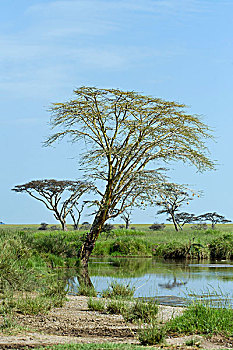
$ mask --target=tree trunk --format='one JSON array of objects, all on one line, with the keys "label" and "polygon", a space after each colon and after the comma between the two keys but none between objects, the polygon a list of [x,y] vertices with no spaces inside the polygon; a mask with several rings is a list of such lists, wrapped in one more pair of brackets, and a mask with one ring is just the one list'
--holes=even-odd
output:
[{"label": "tree trunk", "polygon": [[63,231],[67,231],[67,226],[65,221],[61,220],[62,229]]},{"label": "tree trunk", "polygon": [[79,229],[79,225],[80,215],[78,216],[77,223],[75,217],[75,216],[73,212],[74,211],[70,211],[70,215],[73,221],[73,226],[74,230],[78,230]]},{"label": "tree trunk", "polygon": [[130,228],[129,227],[130,220],[128,219],[126,219],[125,222],[126,229]]},{"label": "tree trunk", "polygon": [[85,281],[82,282],[88,285],[89,285],[89,281],[85,273],[88,269],[88,264],[90,256],[95,246],[95,244],[102,229],[104,224],[107,219],[107,215],[108,209],[101,209],[97,214],[91,227],[90,232],[87,233],[83,244],[79,252],[80,265],[84,272],[83,276],[85,280]]},{"label": "tree trunk", "polygon": [[[108,214],[111,203],[112,187],[112,178],[107,185],[106,188],[105,193],[102,200],[101,205],[95,217],[92,225],[90,230],[91,231],[86,234],[84,241],[78,254],[78,258],[80,259],[80,264],[84,271],[88,271],[88,264],[90,256],[95,246],[95,244],[101,232],[104,225],[104,224],[108,218]],[[83,277],[84,279],[83,283],[84,283],[89,286],[89,281],[87,275],[86,277],[85,273]]]},{"label": "tree trunk", "polygon": [[175,218],[173,214],[171,214],[172,220],[173,223],[176,231],[180,231],[179,230],[178,226],[175,220]]},{"label": "tree trunk", "polygon": [[83,265],[81,260],[78,270],[78,274],[77,276],[79,284],[79,285],[83,285],[83,284],[91,288],[95,288],[94,287],[89,276],[88,267],[88,263],[87,265],[85,264]]},{"label": "tree trunk", "polygon": [[211,224],[212,229],[214,230],[215,228],[215,223],[213,221]]}]

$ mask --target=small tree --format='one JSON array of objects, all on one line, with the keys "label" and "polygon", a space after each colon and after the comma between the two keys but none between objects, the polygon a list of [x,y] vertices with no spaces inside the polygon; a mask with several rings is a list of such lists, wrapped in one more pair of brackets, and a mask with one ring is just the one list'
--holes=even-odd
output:
[{"label": "small tree", "polygon": [[[181,212],[179,213],[175,213],[174,215],[175,221],[181,230],[182,230],[184,225],[186,224],[190,224],[197,221],[195,214],[191,214],[186,212]],[[166,220],[171,221],[172,221],[172,217],[170,217]]]},{"label": "small tree", "polygon": [[67,231],[66,223],[66,219],[68,215],[72,211],[78,200],[83,194],[91,190],[92,187],[90,183],[80,181],[62,180],[59,181],[54,179],[45,179],[43,180],[37,180],[31,181],[25,184],[15,186],[12,190],[16,192],[23,193],[28,193],[32,197],[40,201],[45,204],[46,208],[52,211],[55,217],[61,224],[63,230]]},{"label": "small tree", "polygon": [[125,210],[125,211],[121,216],[121,217],[125,223],[125,229],[128,229],[129,227],[129,225],[131,221],[131,211],[129,211]]},{"label": "small tree", "polygon": [[156,204],[156,205],[164,208],[160,210],[156,213],[159,214],[167,214],[169,217],[169,221],[172,221],[174,225],[176,231],[179,231],[180,226],[178,222],[180,218],[177,214],[177,213],[180,209],[180,208],[184,203],[189,204],[190,201],[193,200],[194,196],[195,196],[194,192],[189,189],[185,186],[172,183],[164,183],[158,194],[159,199],[157,199]]},{"label": "small tree", "polygon": [[209,212],[204,214],[203,214],[196,217],[197,221],[201,222],[205,222],[207,221],[211,222],[211,225],[212,229],[215,229],[215,225],[219,223],[223,224],[231,222],[232,221],[225,218],[225,217],[221,215],[216,213],[217,212]]},{"label": "small tree", "polygon": [[[82,211],[83,213],[84,208],[88,202],[89,201],[84,201],[80,207],[78,207],[78,203],[74,204],[73,208],[70,211],[70,215],[73,221],[73,224],[74,230],[78,230],[79,228],[79,224],[81,217]],[[76,215],[75,213],[76,210]]]},{"label": "small tree", "polygon": [[[186,105],[171,102],[149,96],[144,96],[132,91],[123,91],[116,89],[100,89],[93,87],[80,87],[74,91],[76,97],[68,102],[52,104],[51,113],[51,126],[59,130],[48,138],[46,145],[50,145],[67,136],[74,142],[80,142],[83,146],[81,164],[86,175],[90,177],[98,187],[99,198],[95,200],[97,210],[90,230],[84,239],[79,254],[81,265],[86,269],[92,251],[106,221],[123,213],[126,209],[136,205],[142,205],[158,191],[161,183],[160,174],[155,165],[159,162],[179,161],[188,162],[200,170],[212,169],[214,165],[206,152],[205,139],[211,138],[209,127],[201,122],[198,116],[186,113]],[[89,283],[85,270],[83,277]]]}]

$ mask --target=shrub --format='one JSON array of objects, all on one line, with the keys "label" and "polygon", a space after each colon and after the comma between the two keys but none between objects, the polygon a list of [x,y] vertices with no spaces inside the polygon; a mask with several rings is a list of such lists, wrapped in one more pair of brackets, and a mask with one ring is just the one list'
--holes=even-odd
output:
[{"label": "shrub", "polygon": [[138,331],[138,338],[141,345],[155,345],[160,343],[164,340],[165,336],[165,330],[162,326],[162,328],[157,327],[159,326],[153,322],[152,322],[148,325],[143,325]]},{"label": "shrub", "polygon": [[208,229],[208,225],[205,223],[201,223],[191,226],[191,229],[196,230],[207,230]]},{"label": "shrub", "polygon": [[128,312],[123,315],[126,321],[131,322],[139,321],[147,323],[151,322],[156,316],[158,312],[158,306],[155,302],[151,301],[149,302],[145,302],[138,300],[130,307],[129,306]]},{"label": "shrub", "polygon": [[99,299],[95,299],[89,298],[88,303],[88,308],[93,311],[97,311],[102,312],[105,310],[105,302],[103,300]]},{"label": "shrub", "polygon": [[2,314],[11,314],[11,312],[16,312],[25,315],[35,315],[41,313],[45,314],[51,309],[52,305],[52,304],[48,298],[45,298],[40,296],[32,297],[27,295],[25,296],[20,296],[16,298],[11,297],[13,296],[7,298],[2,302],[0,312]]},{"label": "shrub", "polygon": [[132,288],[128,285],[124,285],[116,282],[112,282],[110,286],[105,290],[102,293],[102,297],[113,298],[121,298],[130,299],[133,297],[135,290],[135,288]]},{"label": "shrub", "polygon": [[97,295],[97,293],[95,289],[93,288],[95,287],[84,285],[86,284],[81,284],[80,286],[79,284],[77,295],[81,295],[91,297],[96,297]]},{"label": "shrub", "polygon": [[102,229],[102,232],[109,233],[116,228],[115,227],[115,226],[111,224],[107,223],[105,224],[104,225]]},{"label": "shrub", "polygon": [[231,234],[225,234],[221,236],[212,240],[209,245],[210,255],[211,258],[214,259],[233,259],[233,235]]},{"label": "shrub", "polygon": [[53,254],[57,256],[60,256],[69,258],[73,257],[77,255],[77,249],[76,245],[74,245],[67,241],[67,238],[65,234],[58,233],[52,234],[53,233],[49,234],[46,234],[33,239],[32,243],[32,247],[41,253],[48,253]]},{"label": "shrub", "polygon": [[89,230],[91,226],[92,225],[88,222],[83,222],[81,225],[80,230]]},{"label": "shrub", "polygon": [[140,238],[124,237],[120,238],[117,238],[112,244],[111,242],[110,250],[110,254],[115,255],[146,255],[151,254],[150,249],[147,242]]},{"label": "shrub", "polygon": [[153,231],[163,230],[165,228],[165,224],[163,223],[161,224],[153,224],[148,228]]},{"label": "shrub", "polygon": [[67,286],[66,281],[60,280],[55,280],[54,282],[50,284],[46,287],[44,292],[42,295],[43,297],[48,298],[50,299],[53,306],[56,307],[62,307],[64,303],[65,300],[67,300],[66,295],[67,297],[68,290]]},{"label": "shrub", "polygon": [[47,229],[48,224],[46,223],[41,223],[41,226],[37,229],[40,230],[47,230],[48,228]]},{"label": "shrub", "polygon": [[125,302],[121,300],[112,300],[107,304],[106,309],[106,311],[111,314],[122,314],[126,313],[127,309],[127,306]]},{"label": "shrub", "polygon": [[110,250],[111,242],[107,241],[101,242],[103,241],[97,241],[95,245],[95,247],[93,251],[93,255],[104,256],[110,255]]},{"label": "shrub", "polygon": [[181,259],[186,257],[187,248],[186,245],[179,242],[177,242],[173,241],[173,242],[159,245],[154,247],[152,250],[154,256],[161,257],[165,259]]}]

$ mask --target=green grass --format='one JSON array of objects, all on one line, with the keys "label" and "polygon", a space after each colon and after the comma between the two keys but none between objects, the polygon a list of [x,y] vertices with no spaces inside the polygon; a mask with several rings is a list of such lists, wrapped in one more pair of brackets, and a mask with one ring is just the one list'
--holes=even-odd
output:
[{"label": "green grass", "polygon": [[118,314],[122,315],[126,313],[128,309],[128,305],[125,300],[113,299],[109,301],[106,306],[106,312],[108,312],[110,314]]},{"label": "green grass", "polygon": [[158,311],[158,305],[154,302],[145,302],[138,300],[136,302],[130,305],[129,306],[127,310],[123,315],[124,319],[128,322],[134,323],[135,322],[139,322],[150,323],[151,321],[156,319]]},{"label": "green grass", "polygon": [[104,312],[105,310],[105,301],[102,299],[94,299],[90,297],[88,301],[88,306],[89,310],[93,311]]},{"label": "green grass", "polygon": [[102,292],[102,297],[107,298],[113,298],[132,299],[134,295],[135,289],[134,287],[131,287],[128,285],[123,284],[115,282],[112,282],[108,288]]},{"label": "green grass", "polygon": [[[110,234],[102,233],[97,241],[92,256],[126,256],[159,257],[167,259],[179,259],[188,258],[207,259],[211,258],[216,259],[233,259],[233,224],[221,225],[216,225],[216,229],[212,230],[210,227],[206,230],[193,230],[190,225],[186,225],[183,231],[176,232],[171,224],[166,225],[165,229],[161,231],[150,231],[149,225],[135,225],[135,230],[128,229],[128,230],[116,228]],[[77,231],[71,230],[66,232],[60,231],[38,231],[36,225],[1,225],[0,230],[3,234],[9,232],[19,232],[26,235],[30,241],[31,248],[35,250],[53,267],[75,266],[75,262],[81,243],[81,238],[84,232],[83,230]]]},{"label": "green grass", "polygon": [[140,329],[139,329],[137,334],[140,344],[145,346],[150,345],[155,345],[163,342],[165,338],[165,328],[158,327],[157,323],[152,321],[150,324],[143,324]]},{"label": "green grass", "polygon": [[93,288],[95,287],[84,285],[86,284],[82,284],[78,286],[78,288],[77,295],[81,295],[91,297],[97,297],[97,293],[95,289]]},{"label": "green grass", "polygon": [[195,303],[187,308],[182,315],[173,319],[167,323],[166,327],[168,333],[187,334],[221,334],[223,333],[227,335],[233,336],[233,309],[223,307],[219,308],[215,308],[210,304],[204,304],[199,302],[195,302]]},{"label": "green grass", "polygon": [[[24,232],[8,231],[0,231],[0,313],[8,320],[8,316],[15,314],[13,313],[30,314],[47,313],[52,307],[62,305],[66,297],[67,292],[64,280],[64,276],[61,271],[52,271],[39,253],[32,248],[30,234]],[[6,325],[9,323],[7,320]]]}]

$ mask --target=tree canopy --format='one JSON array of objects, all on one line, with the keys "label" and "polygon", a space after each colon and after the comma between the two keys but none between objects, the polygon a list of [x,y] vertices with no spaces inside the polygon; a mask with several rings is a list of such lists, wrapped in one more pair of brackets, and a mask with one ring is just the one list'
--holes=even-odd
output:
[{"label": "tree canopy", "polygon": [[[191,190],[185,185],[180,185],[173,183],[165,183],[162,184],[156,201],[156,205],[163,208],[156,213],[159,214],[166,214],[169,216],[168,220],[173,222],[176,231],[183,228],[181,227],[184,225],[180,225],[181,221],[188,219],[188,217],[184,218],[184,215],[177,213],[180,209],[183,204],[189,204],[189,202],[195,198],[195,192]],[[199,197],[199,194],[196,195]]]},{"label": "tree canopy", "polygon": [[161,162],[178,161],[188,162],[193,165],[200,171],[214,168],[214,163],[210,160],[205,142],[212,137],[209,127],[201,121],[197,115],[187,114],[185,105],[139,94],[133,91],[122,91],[118,89],[100,89],[93,87],[80,87],[74,91],[75,98],[65,103],[56,103],[51,106],[51,127],[58,130],[47,139],[46,145],[50,145],[66,136],[73,142],[81,142],[83,146],[81,164],[86,176],[90,177],[99,185],[99,179],[102,183],[97,190],[99,197],[94,201],[98,208],[92,226],[84,241],[80,254],[81,261],[86,265],[99,234],[106,220],[123,213],[126,208],[135,205],[140,205],[153,197],[164,179],[159,169]]},{"label": "tree canopy", "polygon": [[[91,184],[86,182],[80,181],[64,180],[46,179],[41,180],[34,180],[29,182],[25,184],[15,186],[12,190],[16,192],[23,193],[28,193],[32,197],[44,203],[46,207],[54,213],[54,217],[61,223],[63,230],[66,230],[66,219],[69,213],[73,212],[74,206],[77,206],[77,202],[83,194],[93,189]],[[65,197],[63,196],[66,191]]]},{"label": "tree canopy", "polygon": [[215,212],[209,212],[197,216],[196,219],[196,220],[200,222],[209,222],[207,221],[211,222],[212,229],[214,229],[216,224],[220,223],[222,224],[229,223],[232,221],[227,219],[224,216],[219,214]]}]

